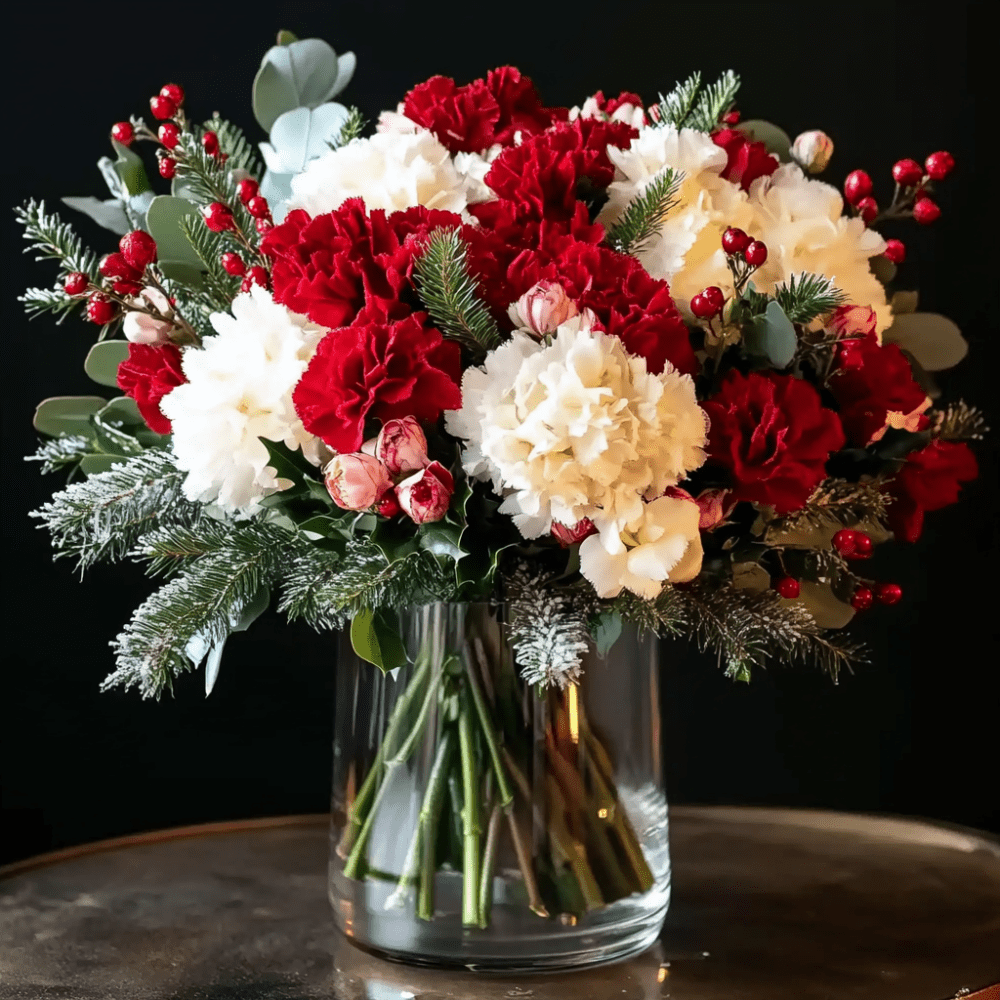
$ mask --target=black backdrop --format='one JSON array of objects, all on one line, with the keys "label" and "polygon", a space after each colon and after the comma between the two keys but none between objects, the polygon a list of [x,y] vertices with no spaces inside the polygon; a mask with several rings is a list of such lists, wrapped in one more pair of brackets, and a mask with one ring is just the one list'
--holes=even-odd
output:
[{"label": "black backdrop", "polygon": [[[996,152],[987,149],[996,100],[970,77],[969,40],[985,30],[984,5],[949,4],[926,19],[910,5],[659,4],[454,4],[450,3],[285,4],[272,10],[237,4],[170,7],[118,8],[89,13],[78,4],[45,5],[46,16],[6,16],[4,200],[103,193],[94,162],[106,152],[109,124],[145,107],[146,98],[170,79],[186,86],[190,111],[202,118],[217,109],[262,139],[250,111],[250,84],[260,57],[282,26],[358,53],[358,72],[343,99],[358,104],[370,120],[433,72],[467,81],[502,63],[514,63],[535,80],[548,103],[573,105],[595,90],[637,90],[648,100],[697,67],[710,77],[731,65],[743,75],[743,115],[771,119],[792,133],[821,126],[837,143],[830,180],[863,165],[885,193],[892,161],[946,147],[956,155],[959,169],[941,193],[942,219],[928,230],[898,231],[911,250],[900,277],[921,291],[923,308],[949,313],[969,336],[973,355],[941,380],[948,394],[980,403],[999,429],[996,400]],[[94,329],[81,322],[27,324],[14,297],[27,283],[45,283],[51,273],[19,256],[19,230],[7,222],[3,309],[5,663],[0,678],[3,743],[3,861],[100,837],[194,822],[326,809],[336,642],[268,615],[229,642],[216,692],[204,699],[201,674],[182,677],[175,698],[143,703],[135,693],[98,694],[98,683],[111,668],[109,642],[150,587],[137,566],[99,567],[81,584],[68,563],[51,564],[48,540],[26,517],[58,484],[20,461],[35,445],[30,412],[43,396],[94,392],[80,367]],[[773,669],[741,687],[723,679],[712,660],[673,645],[664,652],[665,750],[672,801],[763,803],[902,813],[1000,830],[995,681],[996,435],[979,451],[983,473],[959,505],[931,516],[920,544],[878,552],[873,575],[903,583],[904,603],[861,616],[853,630],[872,647],[871,663],[836,685],[809,669]],[[82,220],[79,229],[96,248],[113,249],[112,235]]]}]

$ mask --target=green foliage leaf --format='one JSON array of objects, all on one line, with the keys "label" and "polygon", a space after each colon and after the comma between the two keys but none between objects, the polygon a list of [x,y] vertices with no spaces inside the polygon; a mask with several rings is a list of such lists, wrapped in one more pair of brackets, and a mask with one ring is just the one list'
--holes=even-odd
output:
[{"label": "green foliage leaf", "polygon": [[895,316],[893,324],[883,333],[884,342],[896,344],[911,355],[925,371],[939,371],[953,367],[965,357],[968,351],[968,344],[955,323],[945,316],[933,313],[913,312]]},{"label": "green foliage leaf", "polygon": [[80,435],[89,438],[93,438],[93,429],[90,422],[90,417],[99,412],[108,402],[102,397],[90,396],[65,396],[49,398],[39,403],[34,416],[33,425],[37,431],[54,437],[61,434]]},{"label": "green foliage leaf", "polygon": [[[98,165],[108,182],[110,191],[114,196],[125,200],[129,197],[151,190],[151,186],[141,157],[131,149],[113,140],[112,144],[117,158],[113,161],[106,157],[101,159]],[[110,174],[117,180],[117,186],[112,180]]]},{"label": "green foliage leaf", "polygon": [[125,461],[124,457],[120,455],[96,454],[88,454],[81,459],[80,468],[87,476],[91,476],[109,472],[114,466],[119,465]]},{"label": "green foliage leaf", "polygon": [[744,335],[744,344],[748,352],[754,355],[766,358],[775,368],[782,369],[788,366],[793,359],[797,343],[796,333],[792,323],[786,315],[777,301],[772,300],[768,304],[763,315],[754,318],[751,327]]},{"label": "green foliage leaf", "polygon": [[600,611],[596,617],[591,620],[591,633],[599,656],[605,657],[621,635],[623,624],[621,615],[614,607]]},{"label": "green foliage leaf", "polygon": [[204,267],[203,263],[181,228],[180,223],[186,217],[199,215],[198,210],[189,200],[167,195],[155,197],[149,207],[146,218],[147,229],[157,243],[158,265],[163,274],[180,282],[191,282],[199,285]]},{"label": "green foliage leaf", "polygon": [[838,599],[834,594],[829,584],[800,581],[800,597],[789,603],[799,604],[809,612],[818,627],[825,629],[839,629],[845,627],[856,614],[852,606]]},{"label": "green foliage leaf", "polygon": [[401,640],[398,620],[394,612],[381,609],[375,611],[365,608],[355,615],[351,623],[350,633],[352,646],[357,655],[366,661],[372,663],[385,673],[402,666],[407,662],[405,649]]},{"label": "green foliage leaf", "polygon": [[300,173],[307,163],[340,144],[341,135],[350,115],[349,109],[340,104],[331,102],[323,104],[315,108],[297,107],[280,115],[273,124],[270,134],[270,143],[261,143],[261,148],[268,170],[278,175]]},{"label": "green foliage leaf", "polygon": [[883,285],[887,286],[895,279],[897,272],[897,266],[887,257],[883,255],[877,255],[869,258],[869,268],[872,273]]},{"label": "green foliage leaf", "polygon": [[85,214],[101,226],[117,234],[122,235],[130,231],[132,227],[121,200],[117,198],[102,200],[89,196],[87,197],[64,197],[60,200],[69,207]]},{"label": "green foliage leaf", "polygon": [[792,161],[790,152],[792,141],[786,132],[779,127],[769,122],[761,120],[748,120],[740,123],[736,126],[737,130],[743,133],[751,142],[763,142],[768,152],[777,156],[781,162],[786,163]]},{"label": "green foliage leaf", "polygon": [[117,387],[117,375],[118,367],[129,355],[129,345],[127,341],[113,340],[107,340],[93,345],[88,353],[84,363],[84,370],[91,379],[104,386]]},{"label": "green foliage leaf", "polygon": [[349,60],[344,74],[339,71],[337,54],[329,44],[319,39],[305,39],[275,46],[266,52],[254,81],[252,102],[254,113],[262,128],[269,133],[280,115],[298,107],[314,108],[332,99],[353,73],[353,63]]}]

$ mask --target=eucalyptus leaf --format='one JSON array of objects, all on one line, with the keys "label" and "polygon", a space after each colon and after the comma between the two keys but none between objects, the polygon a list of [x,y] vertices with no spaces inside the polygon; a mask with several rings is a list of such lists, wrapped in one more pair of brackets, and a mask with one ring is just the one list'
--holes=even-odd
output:
[{"label": "eucalyptus leaf", "polygon": [[205,266],[179,226],[180,220],[186,216],[199,215],[198,209],[190,202],[183,198],[166,195],[154,197],[149,206],[146,217],[147,230],[157,243],[158,265],[166,276],[181,281],[199,280]]},{"label": "eucalyptus leaf", "polygon": [[910,353],[925,371],[940,371],[953,367],[965,357],[968,351],[968,345],[955,322],[942,315],[934,313],[912,312],[896,316],[893,323],[883,334],[883,341],[893,343]]},{"label": "eucalyptus leaf", "polygon": [[129,353],[129,345],[127,341],[111,340],[94,344],[89,351],[84,363],[84,370],[89,377],[99,384],[106,386],[117,387],[117,372],[119,364],[127,358]]},{"label": "eucalyptus leaf", "polygon": [[768,303],[763,315],[755,317],[752,322],[752,328],[745,334],[744,343],[748,352],[761,357],[766,357],[775,368],[782,369],[789,365],[794,355],[797,344],[796,332],[792,323],[777,302],[773,300]]},{"label": "eucalyptus leaf", "polygon": [[289,45],[299,39],[293,32],[282,28],[277,35],[277,45]]},{"label": "eucalyptus leaf", "polygon": [[101,452],[105,455],[126,458],[143,452],[143,445],[134,437],[128,433],[102,421],[99,416],[95,414],[90,418],[91,424],[94,429],[96,443]]},{"label": "eucalyptus leaf", "polygon": [[80,464],[81,471],[88,476],[98,474],[109,471],[114,465],[119,464],[127,460],[124,456],[117,455],[91,454],[83,457]]},{"label": "eucalyptus leaf", "polygon": [[839,600],[834,594],[829,585],[804,581],[800,581],[800,596],[793,602],[804,606],[810,613],[819,627],[837,629],[845,627],[854,617],[855,611],[851,605]]},{"label": "eucalyptus leaf", "polygon": [[336,143],[350,114],[349,110],[341,104],[331,102],[312,109],[300,107],[284,113],[278,117],[271,130],[269,143],[261,143],[260,148],[268,170],[280,174],[299,174],[308,162],[329,151]]},{"label": "eucalyptus leaf", "polygon": [[[262,587],[243,607],[237,618],[231,625],[229,634],[246,631],[255,620],[268,609],[270,601],[270,590],[266,587]],[[216,683],[221,665],[222,654],[229,635],[212,645],[206,660],[205,689],[206,697],[210,695]]]},{"label": "eucalyptus leaf", "polygon": [[894,316],[899,316],[905,314],[917,312],[919,296],[917,291],[901,291],[894,292],[890,304]]},{"label": "eucalyptus leaf", "polygon": [[101,411],[107,401],[101,397],[91,396],[67,396],[48,398],[37,405],[32,426],[38,431],[54,437],[61,434],[80,435],[93,439],[94,433],[90,421],[90,416]]},{"label": "eucalyptus leaf", "polygon": [[786,163],[791,161],[791,149],[792,141],[786,132],[779,127],[769,122],[762,120],[747,120],[737,125],[737,130],[743,133],[751,142],[763,142],[768,152],[777,156],[781,161]]},{"label": "eucalyptus leaf", "polygon": [[606,657],[608,653],[621,634],[623,625],[620,613],[612,608],[600,612],[591,625],[591,632],[598,655],[602,658]]},{"label": "eucalyptus leaf", "polygon": [[889,258],[882,255],[878,255],[869,258],[869,266],[871,271],[874,275],[883,285],[887,285],[895,279],[897,272],[897,266]]},{"label": "eucalyptus leaf", "polygon": [[104,421],[118,421],[126,425],[144,427],[145,422],[134,399],[126,396],[112,398],[101,410],[98,415]]},{"label": "eucalyptus leaf", "polygon": [[116,153],[116,159],[112,161],[109,157],[102,157],[98,162],[98,166],[113,196],[123,200],[132,195],[137,195],[152,189],[142,159],[129,148],[113,140],[112,145]]},{"label": "eucalyptus leaf", "polygon": [[350,632],[352,646],[359,657],[375,665],[384,673],[402,666],[407,662],[405,649],[399,634],[398,620],[394,612],[382,610],[376,611],[364,609],[355,615],[351,623]]},{"label": "eucalyptus leaf", "polygon": [[748,561],[733,563],[733,584],[736,588],[748,590],[755,593],[761,593],[771,588],[771,575],[757,563]]},{"label": "eucalyptus leaf", "polygon": [[269,133],[280,115],[299,107],[314,108],[330,100],[335,94],[339,76],[338,58],[333,48],[321,39],[305,39],[285,45],[276,45],[267,51],[254,81],[252,101],[254,113],[261,126]]},{"label": "eucalyptus leaf", "polygon": [[338,56],[338,70],[336,79],[331,96],[335,96],[345,89],[350,82],[355,71],[357,61],[354,52],[347,52]]},{"label": "eucalyptus leaf", "polygon": [[[260,194],[266,198],[271,208],[273,219],[276,225],[283,222],[288,210],[287,204],[292,195],[291,184],[293,174],[282,174],[266,169],[260,183]],[[261,143],[261,148],[268,144]]]},{"label": "eucalyptus leaf", "polygon": [[101,226],[119,235],[123,235],[133,229],[121,199],[117,198],[102,200],[91,197],[65,197],[60,200],[69,207],[87,215]]}]

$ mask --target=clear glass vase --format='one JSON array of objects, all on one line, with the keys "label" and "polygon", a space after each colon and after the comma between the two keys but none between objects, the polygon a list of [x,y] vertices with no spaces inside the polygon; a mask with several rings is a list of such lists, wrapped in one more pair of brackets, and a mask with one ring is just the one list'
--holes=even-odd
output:
[{"label": "clear glass vase", "polygon": [[662,781],[656,638],[627,626],[605,657],[589,649],[580,682],[561,690],[530,687],[518,675],[505,624],[506,607],[481,604],[437,604],[401,609],[398,616],[409,663],[388,676],[357,657],[346,634],[342,637],[337,681],[329,893],[338,927],[355,943],[403,961],[494,970],[537,971],[606,962],[637,953],[656,941],[668,906],[670,881],[666,800]]}]

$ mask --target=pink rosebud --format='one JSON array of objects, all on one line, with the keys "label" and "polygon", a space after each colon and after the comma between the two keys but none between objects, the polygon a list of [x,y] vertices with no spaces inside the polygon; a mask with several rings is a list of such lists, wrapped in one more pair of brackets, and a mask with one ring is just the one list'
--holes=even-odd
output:
[{"label": "pink rosebud", "polygon": [[447,512],[454,489],[454,481],[450,472],[438,462],[434,461],[418,472],[398,484],[396,488],[396,496],[403,511],[417,524],[439,521]]},{"label": "pink rosebud", "polygon": [[426,437],[417,420],[410,415],[399,419],[391,419],[385,422],[377,438],[374,454],[386,467],[392,476],[397,476],[418,471],[429,465]]},{"label": "pink rosebud", "polygon": [[378,459],[362,453],[335,455],[324,469],[324,482],[331,497],[338,506],[347,510],[362,510],[375,505],[393,484],[388,471]]},{"label": "pink rosebud", "polygon": [[842,339],[863,337],[876,333],[877,315],[873,310],[867,307],[852,305],[839,306],[833,313],[828,328],[832,330]]},{"label": "pink rosebud", "polygon": [[520,297],[517,302],[511,306],[508,312],[511,319],[519,328],[527,329],[539,337],[553,332],[562,324],[579,313],[576,303],[570,299],[562,285],[548,280],[541,280]]},{"label": "pink rosebud", "polygon": [[148,287],[143,289],[139,297],[131,299],[127,302],[123,325],[123,333],[129,342],[141,344],[160,344],[169,340],[169,334],[174,324],[168,319],[159,319],[146,312],[138,312],[133,309],[154,310],[162,316],[169,317],[173,315],[172,307],[164,294],[155,288]]},{"label": "pink rosebud", "polygon": [[704,490],[695,498],[695,502],[699,508],[700,515],[699,520],[699,529],[703,531],[711,530],[723,522],[729,511],[735,505],[731,502],[727,503],[726,498],[730,491],[725,489]]},{"label": "pink rosebud", "polygon": [[579,542],[597,532],[597,528],[589,518],[581,518],[573,528],[559,522],[553,522],[551,529],[551,534],[564,548]]}]

